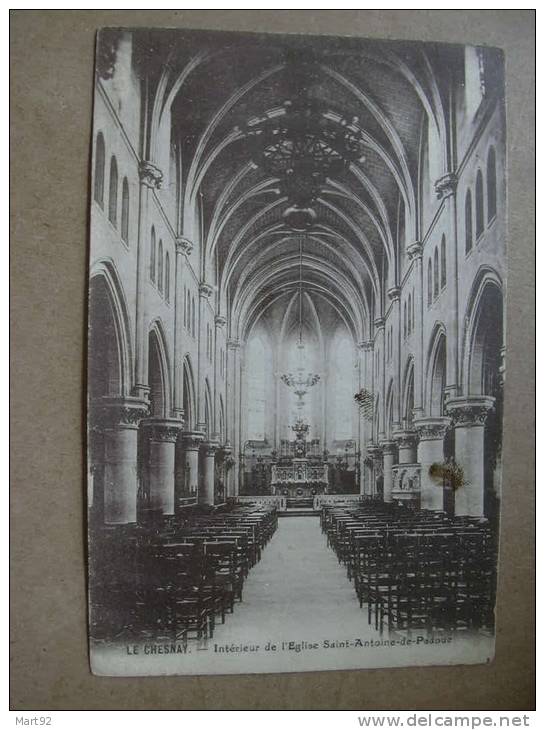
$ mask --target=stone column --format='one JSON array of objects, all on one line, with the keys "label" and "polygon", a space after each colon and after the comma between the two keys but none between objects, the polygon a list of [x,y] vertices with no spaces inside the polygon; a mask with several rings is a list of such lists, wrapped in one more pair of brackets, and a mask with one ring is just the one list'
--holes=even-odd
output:
[{"label": "stone column", "polygon": [[137,463],[138,443],[138,427],[140,420],[148,414],[149,408],[148,402],[134,397],[118,398],[106,398],[101,399],[91,414],[92,422],[99,424],[104,437],[103,463],[104,485],[104,523],[109,524],[122,524],[135,523],[137,519],[138,469]]},{"label": "stone column", "polygon": [[374,348],[374,354],[379,351],[379,364],[378,373],[375,372],[375,357],[373,357],[374,386],[374,393],[379,395],[380,420],[378,426],[379,433],[375,434],[375,439],[384,438],[385,434],[385,420],[386,416],[385,411],[386,384],[385,363],[385,321],[382,316],[374,320],[375,331]]},{"label": "stone column", "polygon": [[215,469],[215,458],[219,443],[208,441],[203,444],[203,460],[204,468],[203,473],[202,488],[199,492],[199,504],[208,505],[214,505]]},{"label": "stone column", "polygon": [[233,467],[229,472],[228,481],[229,487],[228,492],[230,496],[235,496],[238,494],[240,465],[238,455],[242,448],[239,437],[239,429],[238,424],[239,416],[240,358],[240,345],[238,340],[233,339],[229,339],[227,343],[228,360],[227,383],[228,385],[226,402],[227,406],[227,434],[231,442],[235,459]]},{"label": "stone column", "polygon": [[174,372],[173,413],[174,417],[183,421],[184,416],[183,403],[183,322],[184,301],[183,288],[183,276],[186,265],[187,258],[190,254],[193,248],[193,244],[188,239],[181,237],[177,237],[175,243],[175,317],[174,340]]},{"label": "stone column", "polygon": [[189,495],[196,497],[198,496],[199,478],[199,449],[204,437],[203,432],[191,431],[186,431],[182,433],[182,442],[185,456],[184,461],[184,475],[186,490]]},{"label": "stone column", "polygon": [[444,460],[444,439],[447,429],[450,424],[450,417],[435,417],[433,418],[418,419],[414,424],[419,436],[418,451],[418,461],[421,466],[421,500],[420,504],[421,508],[436,511],[443,511],[443,484],[430,476],[430,467],[434,464],[442,464]]},{"label": "stone column", "polygon": [[401,418],[401,400],[402,396],[401,375],[401,339],[402,335],[401,330],[401,306],[400,297],[401,289],[397,285],[388,289],[387,294],[389,299],[392,303],[391,314],[390,314],[392,325],[393,345],[393,365],[392,370],[395,396],[393,399],[393,421],[399,429]]},{"label": "stone column", "polygon": [[455,458],[463,473],[463,480],[461,484],[455,486],[455,515],[484,516],[484,434],[486,418],[494,406],[495,398],[488,396],[469,396],[450,399],[446,405],[447,412],[452,416],[455,427]]},{"label": "stone column", "polygon": [[417,434],[413,431],[404,430],[394,432],[392,436],[398,447],[398,464],[413,464],[417,463],[416,453],[417,447]]},{"label": "stone column", "polygon": [[458,393],[459,373],[459,359],[458,352],[459,334],[458,329],[460,320],[462,316],[458,310],[458,248],[457,225],[457,204],[456,200],[457,176],[455,172],[447,172],[435,182],[435,190],[438,198],[442,200],[446,215],[444,217],[447,224],[446,236],[446,269],[447,279],[445,295],[448,310],[451,314],[447,343],[446,363],[447,367],[445,389],[445,394],[455,397]]},{"label": "stone column", "polygon": [[422,263],[422,244],[417,241],[407,247],[406,251],[409,259],[411,261],[415,271],[414,303],[415,313],[415,323],[414,340],[416,344],[414,351],[414,418],[418,418],[423,416],[424,390],[424,365],[423,360],[425,351],[423,338],[424,300],[424,283]]},{"label": "stone column", "polygon": [[149,460],[148,469],[150,504],[152,509],[160,510],[163,515],[173,515],[175,511],[175,448],[177,436],[182,425],[180,421],[172,419],[149,418],[143,424],[149,439]]},{"label": "stone column", "polygon": [[382,441],[381,444],[383,455],[383,494],[384,502],[392,502],[393,477],[393,468],[395,461],[395,441]]},{"label": "stone column", "polygon": [[[198,417],[197,418],[197,430],[205,432],[208,427],[209,433],[213,432],[213,423],[206,424],[205,419],[205,374],[207,369],[206,352],[206,328],[204,327],[205,315],[205,310],[208,305],[208,301],[213,292],[213,288],[205,282],[201,282],[199,289],[198,333],[198,349],[197,388],[198,392],[197,397],[198,401],[197,406]],[[211,419],[213,418],[213,412],[209,414]],[[210,407],[213,409],[213,402]]]},{"label": "stone column", "polygon": [[377,480],[383,473],[383,460],[382,449],[378,444],[370,443],[367,448],[367,453],[373,464],[372,471],[372,479],[367,493],[372,496],[377,494],[378,490],[376,484]]},{"label": "stone column", "polygon": [[[219,435],[219,430],[220,420],[219,416],[220,408],[220,382],[224,387],[225,377],[222,381],[219,371],[220,351],[220,344],[223,338],[222,331],[227,322],[225,317],[219,314],[214,317],[215,330],[213,356],[214,378],[213,382],[214,394],[214,427],[213,431]],[[224,442],[227,437],[226,430],[226,423],[224,419],[224,432],[222,436]],[[224,418],[225,420],[225,411]]]},{"label": "stone column", "polygon": [[139,169],[140,180],[139,195],[137,267],[136,310],[135,348],[135,384],[133,390],[133,396],[144,400],[149,395],[148,374],[148,327],[147,298],[146,293],[149,285],[151,224],[149,226],[149,210],[153,198],[152,191],[161,187],[163,174],[155,165],[148,161],[141,161]]}]

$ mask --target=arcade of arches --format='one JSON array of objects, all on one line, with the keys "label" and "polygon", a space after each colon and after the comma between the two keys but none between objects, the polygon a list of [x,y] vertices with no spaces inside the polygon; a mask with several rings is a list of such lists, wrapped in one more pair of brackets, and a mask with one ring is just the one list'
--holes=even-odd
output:
[{"label": "arcade of arches", "polygon": [[[504,116],[494,50],[345,39],[342,48],[331,38],[284,37],[174,31],[106,31],[102,36],[96,76],[89,318],[89,492],[93,517],[105,524],[134,524],[149,515],[171,515],[195,503],[208,506],[251,496],[304,501],[321,495],[360,494],[465,516],[496,515],[500,489],[503,354],[504,208]],[[313,113],[332,124],[352,124],[364,153],[333,169],[310,194],[311,204],[298,204],[304,174],[296,167],[283,179],[272,174],[257,152],[255,129],[290,114],[290,104],[303,95]],[[430,466],[451,461],[464,473],[460,485],[430,476]]]}]

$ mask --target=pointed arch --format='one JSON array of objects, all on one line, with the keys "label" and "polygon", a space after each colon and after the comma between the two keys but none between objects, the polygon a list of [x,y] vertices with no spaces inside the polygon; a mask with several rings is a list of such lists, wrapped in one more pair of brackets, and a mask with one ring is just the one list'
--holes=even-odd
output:
[{"label": "pointed arch", "polygon": [[[132,359],[132,349],[130,335],[130,321],[124,291],[114,264],[108,260],[101,260],[94,265],[90,273],[89,306],[89,341],[88,346],[89,392],[92,400],[93,395],[116,395],[125,396],[129,394],[131,389]],[[110,363],[114,372],[109,372],[106,363]]]},{"label": "pointed arch", "polygon": [[404,372],[403,387],[402,416],[402,427],[407,430],[411,430],[413,426],[414,392],[414,359],[411,355],[407,361]]},{"label": "pointed arch", "polygon": [[492,380],[497,376],[498,360],[504,341],[503,287],[500,276],[491,267],[481,267],[474,280],[471,290],[466,311],[462,368],[462,386],[465,394],[480,395],[491,395],[493,388]]},{"label": "pointed arch", "polygon": [[497,188],[496,165],[496,155],[494,147],[490,147],[488,154],[487,163],[487,219],[489,223],[493,220],[496,215],[497,209]]},{"label": "pointed arch", "polygon": [[157,276],[157,283],[159,292],[163,293],[164,280],[163,279],[164,272],[163,245],[162,239],[159,240],[158,253]]},{"label": "pointed arch", "polygon": [[473,246],[473,238],[472,205],[471,191],[469,188],[466,193],[465,202],[465,253],[468,254],[471,250]]},{"label": "pointed arch", "polygon": [[195,392],[193,370],[190,356],[186,355],[183,362],[183,403],[185,430],[194,430],[196,419]]},{"label": "pointed arch", "polygon": [[444,415],[444,390],[446,383],[446,359],[447,355],[446,342],[446,331],[443,323],[436,323],[433,329],[428,350],[427,366],[426,371],[426,403],[429,416],[440,416]]},{"label": "pointed arch", "polygon": [[475,203],[476,213],[475,236],[478,241],[484,230],[484,202],[483,177],[480,168],[477,173],[476,182]]},{"label": "pointed arch", "polygon": [[129,243],[129,187],[127,177],[124,176],[122,186],[122,197],[121,220],[121,238],[125,243]]},{"label": "pointed arch", "polygon": [[113,226],[117,228],[117,215],[118,193],[118,171],[116,157],[112,155],[110,163],[109,188],[108,211],[108,217]]},{"label": "pointed arch", "polygon": [[148,384],[150,388],[151,416],[165,418],[169,417],[171,408],[171,390],[170,363],[164,330],[162,323],[158,319],[153,322],[148,335]]},{"label": "pointed arch", "polygon": [[103,209],[104,205],[104,189],[105,167],[105,145],[103,133],[99,132],[97,136],[95,148],[94,186],[94,199]]},{"label": "pointed arch", "polygon": [[150,260],[149,264],[150,268],[150,278],[152,282],[156,282],[156,237],[155,228],[153,225],[151,229],[150,246]]}]

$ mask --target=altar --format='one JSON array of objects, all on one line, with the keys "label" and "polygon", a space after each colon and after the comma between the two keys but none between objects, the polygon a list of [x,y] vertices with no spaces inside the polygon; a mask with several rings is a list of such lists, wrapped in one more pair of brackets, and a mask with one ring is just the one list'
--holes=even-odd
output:
[{"label": "altar", "polygon": [[328,464],[314,464],[305,458],[295,458],[290,465],[272,465],[271,483],[272,493],[276,495],[282,495],[290,497],[304,496],[306,497],[326,493],[328,485]]}]

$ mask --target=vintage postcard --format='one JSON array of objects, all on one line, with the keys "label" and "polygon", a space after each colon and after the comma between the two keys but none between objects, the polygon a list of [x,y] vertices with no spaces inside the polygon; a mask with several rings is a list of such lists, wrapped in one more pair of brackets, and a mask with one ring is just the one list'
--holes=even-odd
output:
[{"label": "vintage postcard", "polygon": [[89,291],[88,418],[89,633],[92,670],[99,675],[139,675],[280,672],[487,662],[494,657],[495,608],[501,492],[506,200],[503,54],[495,48],[340,37],[195,31],[176,29],[103,29],[98,35],[94,94]]}]

